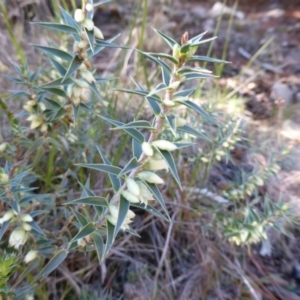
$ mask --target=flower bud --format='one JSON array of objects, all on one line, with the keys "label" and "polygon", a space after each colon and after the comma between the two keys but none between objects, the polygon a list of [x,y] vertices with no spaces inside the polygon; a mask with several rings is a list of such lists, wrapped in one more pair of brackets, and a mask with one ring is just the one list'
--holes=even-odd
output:
[{"label": "flower bud", "polygon": [[10,235],[9,240],[9,244],[10,246],[16,248],[14,249],[18,249],[21,245],[25,244],[28,238],[28,234],[25,231],[25,230],[19,227],[19,228],[14,229]]},{"label": "flower bud", "polygon": [[198,46],[191,46],[188,51],[186,55],[187,60],[188,59],[192,57],[196,52],[198,48]]},{"label": "flower bud", "polygon": [[94,28],[94,23],[93,21],[89,19],[85,19],[83,25],[84,23],[84,27],[89,31],[93,30]]},{"label": "flower bud", "polygon": [[32,216],[28,214],[23,214],[25,215],[21,215],[21,220],[24,222],[32,222],[33,220]]},{"label": "flower bud", "polygon": [[153,142],[152,141],[152,146],[154,146],[162,150],[171,151],[173,151],[177,149],[177,147],[174,143],[164,140],[157,140]]},{"label": "flower bud", "polygon": [[176,126],[179,127],[186,125],[187,121],[185,119],[178,117],[176,117],[175,122],[176,122]]},{"label": "flower bud", "polygon": [[77,47],[81,49],[85,49],[86,48],[88,44],[87,41],[83,40],[79,42],[77,46]]},{"label": "flower bud", "polygon": [[180,55],[180,46],[177,44],[176,43],[173,47],[172,52],[173,52],[172,54],[174,58],[178,60]]},{"label": "flower bud", "polygon": [[32,229],[32,227],[27,223],[23,223],[22,226],[25,231],[31,231]]},{"label": "flower bud", "polygon": [[173,101],[168,99],[166,99],[162,101],[162,104],[166,106],[171,107],[175,106],[177,104]]},{"label": "flower bud", "polygon": [[29,121],[31,121],[30,129],[34,129],[38,127],[43,123],[43,119],[39,116],[35,115],[31,115],[26,119]]},{"label": "flower bud", "polygon": [[121,193],[124,198],[128,201],[132,203],[139,203],[140,201],[137,196],[136,196],[130,192],[126,190],[123,190],[125,191],[121,191],[123,192]]},{"label": "flower bud", "polygon": [[6,173],[2,173],[1,175],[0,173],[0,183],[5,184],[7,184],[9,181],[9,177]]},{"label": "flower bud", "polygon": [[7,143],[5,142],[1,144],[0,145],[0,153],[5,151],[6,147],[7,147]]},{"label": "flower bud", "polygon": [[10,210],[6,212],[2,218],[0,218],[0,224],[4,224],[2,223],[9,221],[15,214],[16,213],[12,210]]},{"label": "flower bud", "polygon": [[174,90],[178,88],[181,82],[180,81],[176,81],[172,83],[171,84],[169,87],[169,88],[174,89]]},{"label": "flower bud", "polygon": [[152,157],[150,157],[154,160],[161,160],[165,158],[157,151],[154,151],[154,153]]},{"label": "flower bud", "polygon": [[146,181],[150,183],[157,184],[164,184],[164,183],[163,179],[159,177],[159,176],[152,172],[148,171],[141,171],[137,176],[141,179]]},{"label": "flower bud", "polygon": [[99,39],[104,39],[103,33],[102,32],[99,28],[95,26],[94,29],[94,36]]},{"label": "flower bud", "polygon": [[74,14],[74,18],[76,22],[80,23],[84,21],[85,19],[85,15],[82,9],[76,9]]},{"label": "flower bud", "polygon": [[125,181],[126,181],[127,187],[129,192],[138,197],[140,194],[140,190],[139,186],[135,180],[131,178],[127,177]]},{"label": "flower bud", "polygon": [[154,152],[152,147],[150,143],[146,142],[143,142],[141,146],[142,148],[143,153],[147,156],[153,156]]},{"label": "flower bud", "polygon": [[167,171],[169,170],[169,166],[168,165],[164,159],[159,160],[149,159],[146,164],[145,164],[143,168],[147,170],[149,170],[153,171],[165,169]]},{"label": "flower bud", "polygon": [[88,82],[90,83],[95,82],[95,79],[93,75],[90,71],[86,70],[82,71],[81,70],[81,75],[83,79],[84,79]]},{"label": "flower bud", "polygon": [[90,10],[91,12],[94,8],[93,4],[89,3],[87,3],[85,7],[86,10],[90,12]]},{"label": "flower bud", "polygon": [[30,250],[26,255],[24,259],[24,262],[27,263],[31,262],[33,260],[37,257],[38,253],[38,251],[36,250]]},{"label": "flower bud", "polygon": [[80,80],[76,79],[77,80],[74,80],[76,84],[77,85],[82,88],[89,88],[89,84],[84,80]]}]

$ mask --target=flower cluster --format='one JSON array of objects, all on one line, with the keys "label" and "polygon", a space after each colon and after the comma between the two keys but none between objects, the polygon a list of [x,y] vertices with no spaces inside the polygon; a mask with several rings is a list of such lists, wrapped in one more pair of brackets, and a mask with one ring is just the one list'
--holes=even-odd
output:
[{"label": "flower cluster", "polygon": [[[116,225],[118,220],[119,214],[119,207],[111,204],[110,206],[109,204],[109,213],[111,214],[106,217],[109,222],[114,225]],[[123,223],[121,226],[121,229],[124,230],[129,229],[129,225],[132,221],[131,218],[132,220],[135,216],[135,214],[133,211],[129,210],[128,210],[127,214]]]}]

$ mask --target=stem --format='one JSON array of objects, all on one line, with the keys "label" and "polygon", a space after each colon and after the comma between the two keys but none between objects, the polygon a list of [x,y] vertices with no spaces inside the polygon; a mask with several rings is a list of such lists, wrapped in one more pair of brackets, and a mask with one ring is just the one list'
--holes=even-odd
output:
[{"label": "stem", "polygon": [[[155,122],[154,129],[151,133],[147,141],[150,144],[157,139],[163,128],[164,123],[165,119],[165,115],[170,108],[164,105],[160,105],[161,109],[161,114],[156,117]],[[138,161],[141,165],[141,166],[133,170],[132,172],[127,176],[131,178],[135,178],[138,173],[142,170],[142,164],[149,158],[143,152]],[[170,84],[179,80],[179,76],[176,71],[183,66],[185,62],[183,58],[178,64],[174,66],[174,69],[171,77]],[[126,188],[126,183],[124,183],[119,190],[110,201],[110,204],[115,205],[119,204],[121,192]],[[96,223],[96,227],[100,228],[105,221],[105,219],[108,214],[108,210],[104,210],[102,218],[101,216],[100,220]],[[165,99],[171,100],[173,96],[175,89],[168,89],[165,94]]]}]

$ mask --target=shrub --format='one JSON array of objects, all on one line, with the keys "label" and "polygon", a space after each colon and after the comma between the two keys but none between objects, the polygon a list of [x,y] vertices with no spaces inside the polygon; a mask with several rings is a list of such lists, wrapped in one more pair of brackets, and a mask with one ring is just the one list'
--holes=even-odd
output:
[{"label": "shrub", "polygon": [[[204,39],[204,32],[191,39],[186,31],[179,43],[159,30],[154,31],[164,40],[173,53],[151,53],[135,49],[147,59],[151,60],[161,72],[163,81],[150,90],[145,89],[140,82],[133,80],[135,89],[114,88],[114,78],[101,78],[93,67],[93,57],[106,48],[120,48],[125,50],[129,48],[115,43],[116,37],[105,41],[101,31],[92,21],[95,5],[92,0],[83,0],[81,9],[76,10],[73,17],[61,7],[61,23],[35,22],[35,25],[57,33],[62,45],[53,40],[49,41],[49,46],[34,45],[35,48],[43,52],[50,63],[33,72],[28,65],[21,66],[13,65],[17,77],[7,76],[11,81],[21,86],[22,90],[14,90],[10,98],[24,103],[22,112],[16,113],[9,126],[9,134],[0,145],[0,151],[5,161],[0,171],[0,196],[4,206],[4,211],[0,220],[1,226],[0,234],[2,251],[9,249],[14,255],[4,255],[0,263],[1,294],[12,293],[16,296],[31,295],[36,282],[45,278],[63,262],[69,254],[79,250],[85,253],[96,251],[100,264],[105,259],[120,231],[139,236],[131,226],[135,218],[134,208],[141,209],[170,222],[171,218],[159,188],[165,186],[172,186],[171,177],[176,182],[178,191],[183,190],[174,157],[181,148],[194,147],[199,138],[211,145],[209,151],[199,152],[192,160],[205,169],[204,178],[213,162],[229,158],[230,152],[240,140],[241,129],[238,121],[219,117],[214,111],[209,112],[189,98],[197,87],[187,88],[186,82],[216,77],[208,70],[194,65],[194,62],[227,63],[221,60],[195,54],[198,46],[215,38]],[[266,227],[275,226],[279,216],[286,213],[287,207],[283,205],[276,205],[266,198],[263,211],[259,211],[254,205],[244,205],[246,198],[252,196],[269,175],[276,172],[278,166],[274,163],[261,173],[251,173],[245,181],[224,193],[225,197],[236,203],[235,210],[223,212],[217,215],[217,225],[232,243],[248,245],[266,238]],[[141,105],[151,107],[152,119],[135,119],[126,124],[114,109],[114,105],[107,97],[108,90],[113,88],[115,92],[133,94],[145,98]],[[101,196],[92,191],[91,184],[96,184],[97,171],[108,175],[110,188],[102,183]],[[117,137],[119,145],[108,159],[105,146],[112,137]],[[10,290],[8,282],[9,275],[17,279],[16,273],[22,274],[18,281],[19,285]],[[217,133],[214,139],[202,129],[203,125],[213,128]],[[101,157],[102,163],[97,162],[97,154]],[[182,106],[189,112],[182,114]],[[92,170],[89,176],[86,169]],[[132,140],[128,145],[128,136]]]}]

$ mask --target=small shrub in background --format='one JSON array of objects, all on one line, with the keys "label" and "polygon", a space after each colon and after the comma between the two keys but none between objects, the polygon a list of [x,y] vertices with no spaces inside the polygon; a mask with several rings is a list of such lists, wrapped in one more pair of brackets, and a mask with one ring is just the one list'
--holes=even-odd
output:
[{"label": "small shrub in background", "polygon": [[[170,221],[171,217],[159,187],[172,186],[174,181],[179,191],[183,190],[175,158],[182,148],[195,147],[198,138],[205,140],[209,146],[192,159],[206,170],[204,177],[215,161],[230,160],[230,151],[241,141],[239,123],[229,118],[226,122],[214,112],[209,112],[190,99],[196,87],[186,88],[186,81],[214,78],[212,72],[199,66],[200,62],[221,63],[225,61],[195,54],[198,47],[212,39],[204,39],[204,33],[192,38],[185,32],[179,43],[159,30],[154,30],[166,43],[166,53],[152,53],[136,50],[147,59],[151,60],[161,72],[162,81],[149,91],[137,79],[133,79],[134,89],[114,88],[117,92],[139,95],[146,100],[141,103],[152,108],[152,120],[135,119],[127,123],[122,122],[106,94],[108,88],[113,88],[114,78],[101,78],[93,66],[93,57],[104,49],[123,48],[125,52],[127,47],[115,43],[116,37],[105,41],[101,30],[93,24],[93,13],[96,6],[92,0],[82,0],[82,8],[76,10],[72,16],[61,7],[61,23],[35,22],[35,25],[57,33],[63,42],[59,44],[54,40],[49,41],[49,46],[33,45],[37,49],[42,51],[50,62],[34,72],[27,66],[13,65],[17,76],[8,78],[22,88],[12,91],[12,99],[24,103],[22,112],[17,112],[9,129],[9,136],[0,142],[0,152],[2,156],[0,172],[0,198],[3,204],[0,233],[2,257],[0,261],[0,292],[4,295],[22,297],[34,295],[35,285],[60,266],[67,256],[77,251],[87,253],[96,252],[100,263],[104,261],[120,231],[139,236],[132,226],[135,218],[134,208],[145,210],[156,217]],[[248,174],[241,183],[224,192],[223,196],[234,203],[234,209],[229,211],[225,209],[218,215],[216,228],[228,237],[229,241],[238,245],[247,245],[266,239],[266,229],[277,224],[287,213],[287,205],[275,204],[266,198],[262,210],[249,200],[271,173],[275,173],[278,167],[275,162],[262,171]],[[98,171],[106,174],[110,186],[96,193],[91,186]],[[115,136],[119,139],[121,152],[106,153],[106,143]],[[217,135],[214,139],[201,127],[204,125],[216,129]],[[122,153],[122,163],[114,158]],[[120,138],[127,135],[131,140]],[[182,113],[183,106],[188,113]],[[201,122],[193,122],[193,117]],[[99,156],[102,163],[97,162]]]}]

